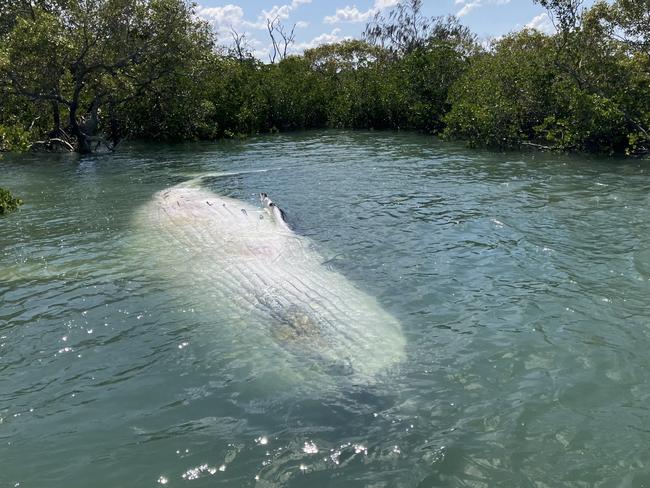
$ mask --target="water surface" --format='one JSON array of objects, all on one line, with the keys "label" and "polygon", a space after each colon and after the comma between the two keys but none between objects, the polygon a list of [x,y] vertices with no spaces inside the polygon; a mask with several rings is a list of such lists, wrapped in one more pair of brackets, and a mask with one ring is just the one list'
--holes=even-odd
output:
[{"label": "water surface", "polygon": [[[0,486],[43,487],[191,486],[553,487],[562,486],[637,487],[650,485],[650,382],[648,378],[650,337],[650,186],[647,163],[554,155],[477,152],[422,136],[390,133],[313,132],[213,144],[124,146],[115,154],[80,158],[68,155],[5,155],[0,164],[0,183],[27,201],[20,211],[0,220]],[[401,322],[407,341],[407,360],[377,385],[347,385],[323,394],[305,389],[253,391],[219,339],[220,328],[201,307],[205,298],[154,276],[134,259],[132,215],[156,192],[201,172],[241,172],[205,182],[212,191],[251,202],[264,190],[285,209],[295,230],[309,237],[330,266],[371,295]]]}]

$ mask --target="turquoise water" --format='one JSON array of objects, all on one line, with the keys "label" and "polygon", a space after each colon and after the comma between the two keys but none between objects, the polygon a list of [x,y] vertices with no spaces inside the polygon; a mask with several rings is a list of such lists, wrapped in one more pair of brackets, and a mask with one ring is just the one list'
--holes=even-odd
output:
[{"label": "turquoise water", "polygon": [[[115,154],[79,158],[68,155],[5,155],[0,164],[0,186],[10,188],[26,202],[19,212],[0,219],[0,487],[284,486],[461,487],[650,486],[650,308],[650,182],[647,163],[541,154],[475,152],[416,134],[315,132],[213,144],[124,146]],[[139,260],[147,245],[134,238],[133,213],[156,192],[201,172],[241,172],[205,181],[208,189],[252,203],[263,190],[284,208],[295,231],[308,237],[330,266],[373,297],[400,322],[407,342],[405,361],[376,384],[347,384],[321,392],[304,388],[254,390],[220,340],[220,325],[201,309],[207,298],[151,273]]]}]

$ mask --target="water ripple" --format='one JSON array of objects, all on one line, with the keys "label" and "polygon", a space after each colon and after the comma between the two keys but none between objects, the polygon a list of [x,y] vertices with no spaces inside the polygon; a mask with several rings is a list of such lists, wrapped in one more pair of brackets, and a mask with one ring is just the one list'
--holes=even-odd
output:
[{"label": "water ripple", "polygon": [[[160,146],[132,145],[112,154],[86,158],[29,154],[3,157],[2,186],[10,187],[28,203],[17,213],[0,222],[0,486],[214,486],[475,486],[641,486],[648,483],[650,328],[650,262],[647,163],[540,154],[514,155],[473,151],[415,134],[330,132],[259,137],[246,142]],[[268,384],[264,390],[252,387],[265,379],[245,368],[241,351],[258,346],[226,342],[214,315],[194,296],[144,272],[154,261],[139,261],[130,216],[157,191],[201,172],[260,170],[206,181],[212,190],[254,203],[258,192],[268,192],[286,211],[296,230],[310,238],[331,267],[377,298],[401,322],[408,341],[406,362],[378,385],[315,389]],[[269,363],[268,378],[278,371]]]}]

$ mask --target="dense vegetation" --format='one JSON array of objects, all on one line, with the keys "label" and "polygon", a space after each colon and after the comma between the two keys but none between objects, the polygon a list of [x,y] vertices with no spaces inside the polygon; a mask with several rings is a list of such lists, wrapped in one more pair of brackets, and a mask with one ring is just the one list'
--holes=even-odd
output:
[{"label": "dense vegetation", "polygon": [[0,215],[16,210],[23,202],[19,199],[15,197],[6,189],[0,188]]},{"label": "dense vegetation", "polygon": [[553,36],[525,29],[485,45],[453,18],[425,18],[420,14],[421,0],[405,0],[386,15],[379,14],[367,27],[363,39],[320,46],[298,55],[287,55],[287,44],[293,40],[274,19],[269,22],[269,31],[286,44],[277,48],[271,64],[256,59],[247,51],[244,36],[235,35],[235,45],[221,48],[208,26],[194,17],[193,7],[182,0],[18,0],[0,4],[0,150],[18,150],[27,148],[66,149],[88,152],[104,146],[111,148],[125,137],[153,140],[188,140],[238,136],[269,131],[320,127],[410,129],[465,140],[474,145],[504,148],[526,145],[546,148],[640,155],[650,151],[650,3],[646,0],[616,0],[583,9],[579,0],[539,0],[548,10],[558,31]]}]

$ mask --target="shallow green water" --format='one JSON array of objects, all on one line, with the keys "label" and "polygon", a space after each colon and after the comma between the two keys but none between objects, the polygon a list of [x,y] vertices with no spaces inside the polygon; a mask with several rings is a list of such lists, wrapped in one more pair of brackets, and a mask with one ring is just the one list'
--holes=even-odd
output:
[{"label": "shallow green water", "polygon": [[[27,201],[19,212],[0,220],[0,486],[41,487],[219,486],[534,487],[580,486],[637,487],[650,485],[650,294],[650,182],[647,164],[552,155],[473,152],[421,136],[407,134],[324,132],[260,138],[241,143],[122,147],[118,154],[82,158],[48,155],[5,156],[0,163],[0,183]],[[134,261],[132,214],[155,193],[195,173],[244,170],[269,169],[208,181],[211,190],[255,203],[257,192],[267,191],[287,212],[296,231],[309,237],[331,266],[374,297],[401,322],[407,341],[407,360],[377,385],[345,385],[323,394],[300,388],[252,392],[219,340],[219,325],[199,310],[205,298],[153,277]]]}]

